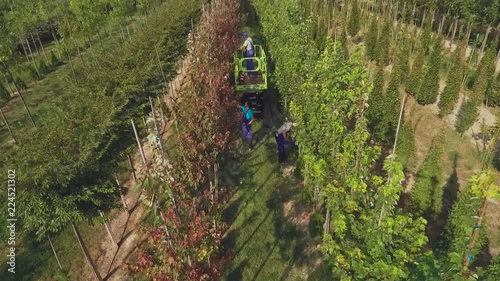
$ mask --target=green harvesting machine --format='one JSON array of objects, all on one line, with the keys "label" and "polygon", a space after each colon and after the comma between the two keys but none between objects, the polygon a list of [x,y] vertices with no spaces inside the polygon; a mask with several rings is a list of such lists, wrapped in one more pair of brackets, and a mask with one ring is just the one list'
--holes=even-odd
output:
[{"label": "green harvesting machine", "polygon": [[[252,108],[262,109],[263,103],[262,92],[268,89],[267,72],[267,60],[265,52],[261,45],[254,45],[255,51],[254,57],[250,58],[246,58],[244,55],[244,51],[240,50],[237,51],[234,56],[234,79],[236,94],[241,95],[241,102],[249,101]],[[247,60],[252,60],[254,61],[254,70],[247,70],[246,63],[247,65]]]}]

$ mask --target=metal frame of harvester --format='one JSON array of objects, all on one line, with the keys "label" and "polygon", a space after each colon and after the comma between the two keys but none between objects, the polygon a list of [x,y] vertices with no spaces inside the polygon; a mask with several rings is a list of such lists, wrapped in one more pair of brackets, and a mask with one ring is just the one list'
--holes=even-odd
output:
[{"label": "metal frame of harvester", "polygon": [[[241,102],[249,101],[251,107],[262,111],[264,106],[263,101],[262,93],[268,89],[267,72],[267,58],[264,50],[261,45],[254,45],[255,51],[254,57],[250,58],[246,58],[244,55],[244,51],[240,50],[237,51],[234,56],[234,81],[236,94],[241,94]],[[255,69],[253,70],[247,70],[246,67],[247,60],[249,60],[253,58]]]}]

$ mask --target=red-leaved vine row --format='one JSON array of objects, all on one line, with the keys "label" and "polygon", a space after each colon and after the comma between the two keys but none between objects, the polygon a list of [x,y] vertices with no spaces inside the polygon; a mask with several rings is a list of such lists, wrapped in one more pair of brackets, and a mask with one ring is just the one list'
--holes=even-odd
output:
[{"label": "red-leaved vine row", "polygon": [[219,163],[232,152],[236,145],[239,120],[238,104],[229,77],[233,67],[232,58],[238,44],[238,32],[241,21],[238,0],[215,0],[203,8],[199,26],[192,36],[191,53],[193,62],[190,68],[188,86],[180,93],[181,99],[175,112],[180,140],[180,156],[172,160],[172,170],[169,174],[174,175],[175,183],[168,184],[169,194],[168,198],[160,198],[165,202],[160,208],[160,213],[163,223],[160,227],[152,227],[148,232],[148,239],[132,269],[142,273],[152,280],[162,281],[179,280],[218,280],[224,272],[224,266],[231,257],[231,249],[224,249],[221,245],[221,236],[228,228],[221,220],[222,207],[230,195],[227,189],[218,187]]}]

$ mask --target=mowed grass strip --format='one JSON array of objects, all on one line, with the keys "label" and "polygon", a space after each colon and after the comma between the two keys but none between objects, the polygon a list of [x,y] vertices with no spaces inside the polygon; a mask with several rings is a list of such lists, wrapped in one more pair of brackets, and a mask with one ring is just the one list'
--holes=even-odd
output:
[{"label": "mowed grass strip", "polygon": [[240,170],[240,185],[225,212],[224,217],[230,224],[230,229],[224,242],[224,246],[232,248],[234,257],[226,272],[225,280],[306,280],[296,275],[300,274],[293,268],[295,264],[301,257],[303,250],[303,245],[300,240],[300,234],[293,223],[284,216],[284,204],[296,193],[289,187],[294,184],[291,179],[283,178],[277,160],[277,150],[275,141],[268,132],[259,131],[260,123],[256,123],[254,130],[264,136],[256,145],[253,151],[242,156]]}]

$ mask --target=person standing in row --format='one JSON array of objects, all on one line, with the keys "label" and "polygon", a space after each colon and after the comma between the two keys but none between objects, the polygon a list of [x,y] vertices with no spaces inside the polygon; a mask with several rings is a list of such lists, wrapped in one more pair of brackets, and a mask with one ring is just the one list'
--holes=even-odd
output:
[{"label": "person standing in row", "polygon": [[[238,49],[242,50],[246,49],[245,54],[245,58],[250,58],[254,57],[255,53],[254,45],[253,41],[251,37],[249,37],[247,33],[243,33],[242,37],[245,39],[244,44]],[[254,70],[254,63],[253,59],[248,59],[247,61],[246,59],[247,70]],[[253,75],[253,72],[248,72],[249,75]]]},{"label": "person standing in row", "polygon": [[241,106],[243,114],[242,131],[243,137],[247,142],[249,146],[249,151],[253,148],[252,140],[252,136],[251,125],[254,121],[254,117],[253,112],[249,106],[249,102],[247,101]]},{"label": "person standing in row", "polygon": [[275,134],[275,138],[277,142],[278,148],[278,155],[279,163],[283,163],[284,162],[286,158],[285,151],[285,142],[289,141],[290,137],[290,132],[292,128],[296,126],[296,123],[289,122],[285,122],[277,131]]}]

